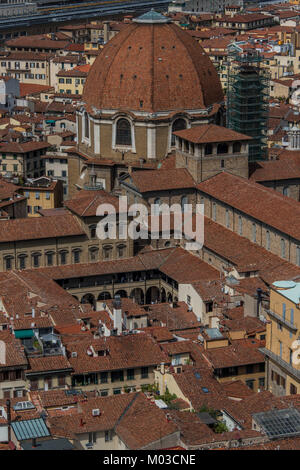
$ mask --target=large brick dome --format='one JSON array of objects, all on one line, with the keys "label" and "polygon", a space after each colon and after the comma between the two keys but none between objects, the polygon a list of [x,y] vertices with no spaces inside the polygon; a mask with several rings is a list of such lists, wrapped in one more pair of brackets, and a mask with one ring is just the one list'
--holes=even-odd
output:
[{"label": "large brick dome", "polygon": [[176,26],[165,17],[152,11],[135,20],[109,41],[95,61],[90,71],[84,88],[83,99],[87,111],[92,114],[97,110],[128,110],[152,113],[164,111],[183,110],[189,111],[205,109],[212,105],[223,101],[223,94],[218,75],[210,59],[196,40],[185,31]]}]

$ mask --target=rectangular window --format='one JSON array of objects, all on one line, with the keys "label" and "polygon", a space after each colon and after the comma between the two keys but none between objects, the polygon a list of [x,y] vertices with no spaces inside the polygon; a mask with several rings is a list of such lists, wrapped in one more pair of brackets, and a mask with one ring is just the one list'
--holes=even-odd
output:
[{"label": "rectangular window", "polygon": [[266,378],[263,377],[259,378],[259,386],[260,390],[264,389],[265,385],[265,379]]},{"label": "rectangular window", "polygon": [[53,264],[53,253],[49,253],[46,255],[47,259],[47,264],[48,266],[52,266]]},{"label": "rectangular window", "polygon": [[49,200],[50,198],[50,193],[48,192],[46,192],[46,200]]},{"label": "rectangular window", "polygon": [[142,367],[141,370],[141,378],[148,378],[148,367]]},{"label": "rectangular window", "polygon": [[107,383],[108,381],[108,372],[101,372],[100,375],[100,383]]},{"label": "rectangular window", "polygon": [[35,198],[38,199],[40,199],[40,193],[38,192],[35,193]]},{"label": "rectangular window", "polygon": [[124,377],[123,370],[119,370],[121,371],[112,371],[111,374],[111,382],[113,382],[124,381]]},{"label": "rectangular window", "polygon": [[66,377],[64,376],[58,376],[58,385],[61,386],[65,386],[66,384]]},{"label": "rectangular window", "polygon": [[127,380],[134,380],[134,369],[128,369],[127,372]]},{"label": "rectangular window", "polygon": [[290,393],[291,395],[296,394],[297,394],[297,388],[294,384],[290,384]]},{"label": "rectangular window", "polygon": [[282,305],[282,312],[283,320],[287,319],[286,318],[286,305],[284,302]]},{"label": "rectangular window", "polygon": [[30,389],[31,391],[35,391],[38,390],[38,380],[36,379],[34,379],[30,381]]},{"label": "rectangular window", "polygon": [[89,443],[93,444],[96,443],[97,437],[97,433],[95,432],[90,432],[89,435]]},{"label": "rectangular window", "polygon": [[74,251],[73,254],[73,262],[75,263],[79,263],[80,261],[80,251]]},{"label": "rectangular window", "polygon": [[252,391],[254,388],[254,380],[246,380],[246,384]]},{"label": "rectangular window", "polygon": [[112,432],[110,431],[105,431],[105,442],[111,441],[112,439]]}]

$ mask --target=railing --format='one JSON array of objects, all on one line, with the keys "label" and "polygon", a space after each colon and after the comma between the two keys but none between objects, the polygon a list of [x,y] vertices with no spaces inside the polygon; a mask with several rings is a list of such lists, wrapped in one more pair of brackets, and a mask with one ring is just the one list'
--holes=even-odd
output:
[{"label": "railing", "polygon": [[270,310],[266,310],[267,314],[268,314],[275,319],[289,328],[294,331],[297,331],[297,326],[289,321],[285,319],[281,316],[277,314],[273,311],[269,309]]},{"label": "railing", "polygon": [[285,369],[289,374],[293,376],[298,380],[300,380],[300,370],[295,369],[292,365],[283,360],[282,358],[266,348],[259,348],[259,351],[263,354],[277,363]]}]

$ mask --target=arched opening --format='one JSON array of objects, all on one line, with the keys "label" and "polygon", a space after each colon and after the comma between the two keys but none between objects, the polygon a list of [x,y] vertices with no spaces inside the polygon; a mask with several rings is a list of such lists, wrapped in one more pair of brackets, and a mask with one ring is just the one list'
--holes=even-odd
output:
[{"label": "arched opening", "polygon": [[187,124],[185,120],[181,118],[179,118],[175,120],[172,125],[172,132],[171,145],[174,146],[175,146],[175,136],[173,133],[187,128]]},{"label": "arched opening", "polygon": [[108,291],[104,291],[99,294],[97,299],[98,301],[110,299],[112,298],[110,293]]},{"label": "arched opening", "polygon": [[142,289],[140,288],[134,288],[130,294],[130,298],[136,303],[142,305],[144,304],[144,293]]},{"label": "arched opening", "polygon": [[173,302],[173,297],[171,293],[168,293],[167,300],[168,304],[169,303]]},{"label": "arched opening", "polygon": [[181,208],[182,212],[185,212],[189,209],[185,206],[188,204],[188,198],[187,196],[183,196],[181,199]]},{"label": "arched opening", "polygon": [[115,296],[120,296],[122,298],[127,298],[128,296],[126,291],[124,290],[117,290],[119,291],[115,292]]},{"label": "arched opening", "polygon": [[205,146],[205,155],[211,155],[212,153],[213,148],[211,143],[207,143]]},{"label": "arched opening", "polygon": [[88,304],[88,303],[93,306],[95,306],[95,300],[94,296],[91,293],[87,293],[89,294],[86,294],[82,297],[81,302],[83,304]]},{"label": "arched opening", "polygon": [[167,302],[166,301],[166,292],[164,288],[161,288],[160,301],[163,303]]},{"label": "arched opening", "polygon": [[116,145],[121,145],[130,146],[132,145],[131,132],[131,127],[130,122],[126,119],[122,118],[117,121],[116,128]]},{"label": "arched opening", "polygon": [[224,154],[228,153],[228,145],[225,143],[220,143],[219,145],[218,143],[217,150],[217,154]]},{"label": "arched opening", "polygon": [[156,198],[154,201],[154,215],[158,215],[160,212],[160,206],[161,202],[160,198]]},{"label": "arched opening", "polygon": [[158,288],[159,287],[153,286],[149,288],[148,289],[146,293],[146,304],[149,304],[159,302],[160,298],[160,292]]},{"label": "arched opening", "polygon": [[233,147],[233,153],[240,153],[241,151],[241,143],[239,142],[234,142]]},{"label": "arched opening", "polygon": [[94,224],[90,226],[89,225],[90,237],[90,238],[95,239],[96,237],[96,225]]}]

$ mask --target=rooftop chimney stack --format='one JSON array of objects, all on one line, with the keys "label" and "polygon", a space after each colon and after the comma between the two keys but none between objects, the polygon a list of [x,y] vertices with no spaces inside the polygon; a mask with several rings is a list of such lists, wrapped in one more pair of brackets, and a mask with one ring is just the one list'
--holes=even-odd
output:
[{"label": "rooftop chimney stack", "polygon": [[121,299],[119,295],[116,295],[114,300],[113,303],[113,315],[114,329],[118,330],[117,331],[117,333],[119,336],[122,332],[122,314],[121,303]]}]

